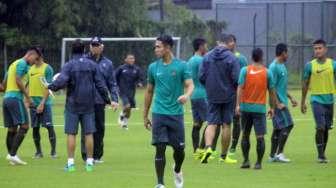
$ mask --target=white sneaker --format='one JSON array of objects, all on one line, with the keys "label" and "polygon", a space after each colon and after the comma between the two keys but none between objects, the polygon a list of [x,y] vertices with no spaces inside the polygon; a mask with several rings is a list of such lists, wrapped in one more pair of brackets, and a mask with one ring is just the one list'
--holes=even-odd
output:
[{"label": "white sneaker", "polygon": [[121,127],[123,124],[123,120],[121,119],[123,119],[122,115],[123,117],[122,111],[119,115],[118,119],[118,123]]},{"label": "white sneaker", "polygon": [[159,184],[154,187],[155,188],[165,188],[165,186],[161,184]]},{"label": "white sneaker", "polygon": [[8,160],[11,165],[17,165],[11,161],[10,160],[11,157],[9,153],[8,155],[7,153],[6,160]]},{"label": "white sneaker", "polygon": [[281,153],[276,156],[276,157],[279,162],[287,163],[291,162],[291,160],[285,157],[286,156],[282,153]]},{"label": "white sneaker", "polygon": [[10,156],[10,157],[9,161],[15,164],[22,165],[27,165],[27,163],[23,161],[16,155],[14,156]]},{"label": "white sneaker", "polygon": [[269,160],[268,161],[272,163],[273,162],[277,162],[278,160],[277,156],[273,156],[275,157],[269,157]]},{"label": "white sneaker", "polygon": [[121,126],[122,124],[122,128],[125,130],[128,130],[128,119],[125,117],[124,116]]},{"label": "white sneaker", "polygon": [[96,159],[98,160],[94,160],[94,164],[100,164],[104,163],[104,161],[100,159]]},{"label": "white sneaker", "polygon": [[178,173],[177,174],[173,168],[174,179],[175,187],[178,188],[183,188],[183,185],[184,183],[182,171]]}]

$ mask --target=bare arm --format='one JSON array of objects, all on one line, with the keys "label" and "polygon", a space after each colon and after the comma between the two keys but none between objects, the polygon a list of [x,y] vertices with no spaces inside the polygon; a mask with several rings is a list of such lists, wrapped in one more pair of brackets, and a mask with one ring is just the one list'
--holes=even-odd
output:
[{"label": "bare arm", "polygon": [[147,86],[145,93],[144,112],[143,110],[143,112],[144,124],[145,128],[149,130],[151,127],[151,123],[148,117],[150,106],[151,108],[152,98],[153,100],[154,86],[150,83],[148,83]]},{"label": "bare arm", "polygon": [[27,99],[31,98],[30,97],[27,91],[25,86],[22,81],[20,76],[17,75],[16,78],[16,83],[20,90]]},{"label": "bare arm", "polygon": [[242,87],[240,84],[237,89],[237,93],[236,102],[235,106],[236,104],[235,111],[236,115],[239,115],[240,113],[240,107],[241,99],[242,91]]},{"label": "bare arm", "polygon": [[302,113],[306,113],[307,109],[306,103],[305,100],[306,102],[306,97],[308,92],[309,84],[309,80],[307,79],[308,80],[304,80],[302,86],[302,90],[301,105],[301,111]]},{"label": "bare arm", "polygon": [[271,108],[274,109],[277,105],[279,102],[276,94],[275,89],[269,89],[270,103],[269,103]]},{"label": "bare arm", "polygon": [[183,95],[187,95],[189,98],[192,94],[194,89],[194,85],[192,79],[187,79],[189,80],[186,80],[184,84],[185,86],[185,94]]},{"label": "bare arm", "polygon": [[1,84],[0,91],[3,92],[6,90],[7,84],[6,86],[7,82],[7,78],[5,78],[2,82]]},{"label": "bare arm", "polygon": [[287,91],[287,96],[291,102],[293,107],[296,107],[297,106],[297,102],[292,95],[288,92]]},{"label": "bare arm", "polygon": [[49,96],[49,90],[47,89],[45,89],[42,100],[41,101],[36,110],[37,110],[37,113],[42,113],[44,110],[45,104]]},{"label": "bare arm", "polygon": [[268,114],[269,118],[273,118],[274,114],[274,108],[279,104],[277,98],[276,94],[275,89],[269,89],[268,92],[269,90],[270,104],[269,102],[270,107],[270,111],[269,109]]},{"label": "bare arm", "polygon": [[184,104],[189,100],[187,99],[191,96],[194,89],[194,85],[192,79],[188,79],[184,81],[184,84],[185,92],[182,96],[181,95],[178,99],[179,102],[183,104]]}]

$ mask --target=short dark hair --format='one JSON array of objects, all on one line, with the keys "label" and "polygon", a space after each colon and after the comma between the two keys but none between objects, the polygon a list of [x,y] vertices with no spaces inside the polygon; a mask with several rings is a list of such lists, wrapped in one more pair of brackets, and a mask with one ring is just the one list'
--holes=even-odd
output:
[{"label": "short dark hair", "polygon": [[237,41],[236,37],[234,36],[236,35],[230,34],[229,33],[229,38],[231,38],[235,43]]},{"label": "short dark hair", "polygon": [[42,56],[42,48],[38,46],[32,46],[28,48],[27,52],[33,51],[39,55],[37,56]]},{"label": "short dark hair", "polygon": [[318,44],[322,44],[323,46],[327,46],[327,44],[325,40],[321,39],[318,39],[314,41],[313,44],[314,45]]},{"label": "short dark hair", "polygon": [[83,40],[77,39],[72,43],[72,54],[83,54],[85,49],[85,46],[83,42],[81,41]]},{"label": "short dark hair", "polygon": [[169,45],[167,46],[173,47],[174,43],[172,36],[165,34],[162,35],[156,38],[158,39],[155,40],[161,41],[164,45]]},{"label": "short dark hair", "polygon": [[135,56],[134,53],[129,52],[125,54],[127,55],[125,57],[127,58],[129,56],[133,56],[134,57]]},{"label": "short dark hair", "polygon": [[275,49],[276,56],[280,56],[282,53],[287,52],[288,52],[288,49],[286,44],[284,43],[280,43],[276,45],[276,51]]},{"label": "short dark hair", "polygon": [[206,42],[207,41],[203,38],[197,38],[193,40],[193,45],[194,51],[198,51],[200,47],[201,46],[205,44]]},{"label": "short dark hair", "polygon": [[263,58],[263,52],[261,48],[255,48],[254,50],[253,48],[252,55],[252,60],[255,62],[261,62]]},{"label": "short dark hair", "polygon": [[226,43],[232,42],[230,41],[236,42],[236,37],[232,34],[227,34],[221,33],[219,36],[218,41]]}]

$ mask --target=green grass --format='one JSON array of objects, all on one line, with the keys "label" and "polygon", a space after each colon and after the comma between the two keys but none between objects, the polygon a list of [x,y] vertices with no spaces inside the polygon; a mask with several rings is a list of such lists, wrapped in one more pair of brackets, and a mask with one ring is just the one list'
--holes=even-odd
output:
[{"label": "green grass", "polygon": [[[77,187],[84,188],[100,187],[119,188],[147,188],[154,187],[156,181],[153,161],[154,149],[150,144],[152,135],[142,127],[142,110],[134,110],[133,116],[130,120],[130,131],[123,131],[117,125],[117,117],[119,113],[106,109],[107,124],[105,142],[104,164],[96,166],[93,173],[85,173],[84,165],[80,158],[79,146],[76,152],[76,162],[77,172],[70,174],[66,173],[62,170],[66,162],[66,153],[65,136],[63,132],[63,109],[64,97],[58,96],[55,101],[54,114],[54,121],[57,126],[57,146],[59,158],[54,160],[49,157],[49,146],[46,130],[42,129],[42,144],[45,157],[39,160],[31,159],[35,151],[30,130],[19,151],[19,156],[28,162],[28,166],[10,166],[5,158],[7,152],[5,144],[6,130],[0,127],[0,188],[34,188],[38,187],[49,188]],[[190,104],[187,104],[185,119],[186,123],[186,157],[183,167],[186,188],[208,188],[227,187],[234,188],[238,187],[273,188],[277,187],[281,188],[300,187],[310,188],[319,187],[336,187],[335,173],[336,169],[335,131],[331,131],[330,139],[327,151],[327,156],[332,161],[328,164],[316,164],[316,151],[314,143],[314,123],[310,109],[307,115],[302,115],[297,108],[291,110],[294,119],[295,125],[286,148],[286,155],[294,161],[289,164],[271,164],[266,162],[270,147],[270,134],[272,130],[272,124],[268,121],[268,133],[266,137],[266,150],[263,167],[261,171],[239,169],[240,163],[235,165],[219,164],[216,160],[207,165],[203,165],[192,159],[191,132],[191,121]],[[173,187],[172,170],[172,150],[167,149],[167,162],[165,179],[167,187]],[[251,157],[251,162],[255,161],[256,157],[255,150],[255,139],[252,134]],[[137,96],[138,108],[143,109],[143,91],[139,91]],[[242,161],[240,148],[238,148],[238,160]],[[299,91],[292,92],[299,100]],[[0,122],[2,122],[2,116],[0,116]]]}]

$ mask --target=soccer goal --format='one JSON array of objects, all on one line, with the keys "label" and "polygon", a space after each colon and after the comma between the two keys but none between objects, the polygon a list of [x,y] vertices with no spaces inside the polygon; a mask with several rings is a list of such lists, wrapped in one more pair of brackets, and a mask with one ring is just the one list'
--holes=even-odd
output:
[{"label": "soccer goal", "polygon": [[[114,38],[104,37],[100,39],[104,42],[105,49],[108,50],[122,48],[124,48],[124,44],[126,43],[130,44],[131,43],[137,43],[139,44],[137,48],[146,46],[150,45],[152,49],[153,45],[153,43],[156,39],[155,37],[151,37],[137,38],[138,37],[130,38]],[[61,61],[61,65],[62,67],[65,63],[67,57],[69,60],[70,54],[71,53],[67,53],[67,52],[69,48],[68,43],[70,43],[76,40],[76,39],[80,39],[83,41],[88,42],[92,39],[90,38],[63,38],[62,41]],[[175,56],[180,59],[181,42],[181,38],[179,37],[172,37],[176,44],[175,47]],[[109,45],[111,43],[119,43],[113,46]],[[128,44],[128,46],[131,50],[127,50],[132,52],[132,45],[131,48]],[[144,42],[145,43],[147,44],[145,46]]]}]

